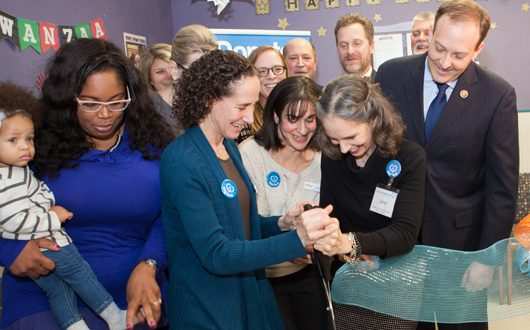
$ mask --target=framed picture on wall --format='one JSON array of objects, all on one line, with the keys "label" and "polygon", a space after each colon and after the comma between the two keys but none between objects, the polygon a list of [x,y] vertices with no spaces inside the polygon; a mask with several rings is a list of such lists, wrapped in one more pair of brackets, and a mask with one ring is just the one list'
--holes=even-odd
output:
[{"label": "framed picture on wall", "polygon": [[130,59],[137,65],[140,59],[140,55],[147,46],[147,37],[130,33],[125,32],[123,33],[124,47],[125,55]]}]

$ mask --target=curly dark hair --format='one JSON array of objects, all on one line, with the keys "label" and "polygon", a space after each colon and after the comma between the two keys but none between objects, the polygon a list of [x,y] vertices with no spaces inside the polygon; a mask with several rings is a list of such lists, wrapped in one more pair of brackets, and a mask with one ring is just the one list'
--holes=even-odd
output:
[{"label": "curly dark hair", "polygon": [[170,142],[173,137],[168,125],[154,108],[148,94],[147,87],[132,64],[118,48],[108,41],[97,39],[79,39],[62,46],[50,61],[46,70],[47,76],[42,89],[42,117],[41,128],[37,131],[36,142],[36,155],[34,163],[35,172],[39,175],[55,176],[63,168],[71,168],[77,166],[79,158],[93,146],[87,139],[85,133],[78,122],[76,97],[81,91],[88,77],[92,74],[109,70],[114,70],[124,85],[128,86],[132,100],[125,112],[123,121],[128,131],[130,148],[140,151],[145,159],[158,159],[163,148]]},{"label": "curly dark hair", "polygon": [[[317,104],[318,117],[322,121],[328,116],[332,115],[346,120],[373,124],[373,138],[379,152],[383,157],[395,156],[398,152],[404,136],[405,127],[400,115],[383,95],[378,85],[370,82],[366,79],[352,74],[343,76],[329,83],[325,88],[322,96]],[[318,139],[323,152],[332,159],[341,158],[339,148],[331,143],[325,134],[323,128],[318,131]]]},{"label": "curly dark hair", "polygon": [[184,129],[196,125],[210,113],[213,101],[218,100],[231,94],[232,90],[232,82],[239,80],[245,77],[255,76],[256,74],[252,66],[247,59],[232,51],[214,50],[197,59],[183,74],[177,83],[175,99],[173,108],[178,121]]},{"label": "curly dark hair", "polygon": [[[278,150],[282,148],[283,144],[278,133],[278,128],[279,124],[274,121],[274,114],[281,120],[283,112],[287,112],[287,119],[291,122],[295,122],[305,115],[305,113],[309,107],[315,107],[318,100],[321,94],[321,89],[312,79],[302,76],[294,76],[283,80],[275,86],[268,97],[263,116],[263,125],[255,136],[255,141],[267,150]],[[314,150],[318,150],[319,148],[313,135],[313,137],[307,147]]]},{"label": "curly dark hair", "polygon": [[22,115],[31,119],[34,115],[38,113],[39,105],[38,99],[28,90],[13,83],[9,82],[0,82],[0,114],[1,112],[6,119],[16,115]]}]

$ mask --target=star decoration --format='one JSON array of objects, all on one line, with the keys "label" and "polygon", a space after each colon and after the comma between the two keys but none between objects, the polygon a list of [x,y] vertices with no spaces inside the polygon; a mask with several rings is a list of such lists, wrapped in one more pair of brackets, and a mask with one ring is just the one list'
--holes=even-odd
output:
[{"label": "star decoration", "polygon": [[374,21],[377,22],[381,21],[382,20],[382,16],[379,14],[375,14],[373,18]]},{"label": "star decoration", "polygon": [[492,30],[496,29],[497,25],[497,23],[496,22],[492,22],[490,27]]},{"label": "star decoration", "polygon": [[530,8],[530,7],[529,3],[523,3],[521,7],[521,10],[525,12],[528,12]]},{"label": "star decoration", "polygon": [[283,30],[285,30],[289,24],[287,20],[287,18],[279,18],[278,21],[277,27]]},{"label": "star decoration", "polygon": [[327,33],[327,29],[322,26],[321,25],[317,31],[318,36],[321,37],[325,37],[326,33]]}]

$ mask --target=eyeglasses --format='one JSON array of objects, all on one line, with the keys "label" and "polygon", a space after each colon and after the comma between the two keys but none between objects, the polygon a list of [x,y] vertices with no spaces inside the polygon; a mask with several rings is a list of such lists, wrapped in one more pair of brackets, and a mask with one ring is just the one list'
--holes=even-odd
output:
[{"label": "eyeglasses", "polygon": [[189,67],[179,63],[176,63],[179,68],[184,71],[188,70],[189,68]]},{"label": "eyeglasses", "polygon": [[284,66],[277,65],[269,68],[264,67],[256,68],[257,72],[259,77],[264,77],[268,76],[270,70],[275,76],[282,74],[286,71],[286,67]]},{"label": "eyeglasses", "polygon": [[76,96],[76,100],[78,104],[78,108],[83,111],[88,112],[97,112],[101,110],[104,105],[109,111],[118,112],[124,111],[128,106],[130,104],[131,100],[130,94],[128,86],[126,87],[127,95],[127,99],[115,100],[116,101],[103,102],[88,100],[81,100]]}]

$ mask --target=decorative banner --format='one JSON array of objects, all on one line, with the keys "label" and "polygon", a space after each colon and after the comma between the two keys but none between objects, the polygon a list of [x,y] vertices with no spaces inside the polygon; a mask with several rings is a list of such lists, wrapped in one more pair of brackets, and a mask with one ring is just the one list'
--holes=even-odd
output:
[{"label": "decorative banner", "polygon": [[351,7],[354,6],[359,6],[360,4],[360,0],[346,0],[346,5]]},{"label": "decorative banner", "polygon": [[59,35],[60,43],[61,45],[72,41],[77,39],[74,33],[74,27],[72,26],[61,25],[60,27],[59,25]]},{"label": "decorative banner", "polygon": [[10,41],[13,45],[18,46],[18,33],[16,25],[16,18],[0,10],[0,40],[5,39]]},{"label": "decorative banner", "polygon": [[80,23],[74,27],[75,34],[78,39],[83,38],[92,38],[92,34],[90,26],[90,24],[86,23]]},{"label": "decorative banner", "polygon": [[270,4],[269,0],[256,0],[256,14],[259,15],[266,15],[270,13]]},{"label": "decorative banner", "polygon": [[270,45],[276,49],[281,51],[286,43],[293,38],[302,38],[310,40],[311,36],[311,31],[294,31],[272,30],[237,29],[209,29],[215,36],[218,42],[218,48],[224,50],[231,50],[239,53],[246,57],[248,57],[253,50],[262,45]]},{"label": "decorative banner", "polygon": [[31,46],[37,53],[41,54],[40,40],[40,36],[39,32],[38,23],[35,21],[22,18],[17,18],[18,31],[19,39],[19,47],[21,51]]},{"label": "decorative banner", "polygon": [[305,0],[305,10],[318,10],[319,8],[319,0]]},{"label": "decorative banner", "polygon": [[289,12],[298,11],[300,10],[300,7],[299,0],[284,0],[285,10]]},{"label": "decorative banner", "polygon": [[47,22],[40,22],[40,32],[41,48],[42,54],[46,53],[50,49],[58,50],[59,46],[59,37],[58,28],[55,24]]},{"label": "decorative banner", "polygon": [[104,28],[104,24],[103,19],[99,18],[97,18],[91,21],[91,30],[93,38],[98,39],[107,39],[106,29]]},{"label": "decorative banner", "polygon": [[47,52],[51,49],[56,50],[62,45],[78,38],[90,38],[107,39],[107,33],[103,19],[97,18],[90,21],[90,23],[81,23],[74,26],[64,25],[59,25],[46,21],[36,22],[38,21],[13,16],[0,10],[0,41],[6,40],[11,43],[22,51],[31,47],[39,54],[43,54]]},{"label": "decorative banner", "polygon": [[328,8],[337,8],[341,5],[340,4],[339,0],[325,0],[325,7]]}]

